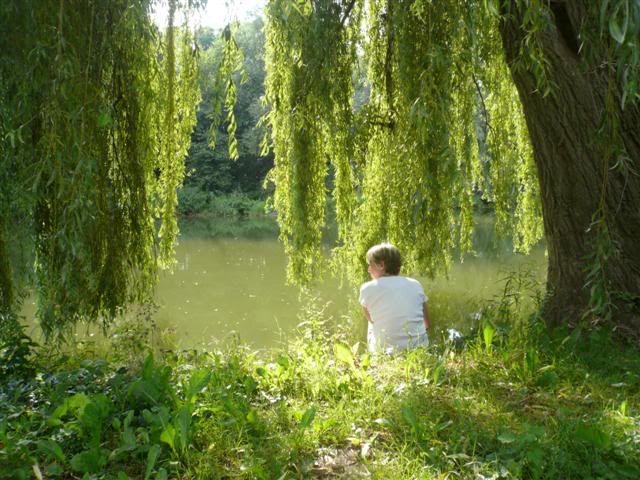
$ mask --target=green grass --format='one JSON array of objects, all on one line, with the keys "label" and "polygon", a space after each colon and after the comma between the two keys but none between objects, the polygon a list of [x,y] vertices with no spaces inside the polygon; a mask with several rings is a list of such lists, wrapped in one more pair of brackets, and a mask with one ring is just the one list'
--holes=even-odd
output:
[{"label": "green grass", "polygon": [[[0,390],[0,478],[31,478],[37,471],[47,478],[376,478],[380,479],[511,478],[640,478],[640,356],[637,348],[614,341],[606,330],[548,333],[536,319],[515,311],[515,303],[498,302],[485,308],[480,330],[460,351],[441,345],[373,359],[347,332],[330,333],[319,309],[309,308],[296,340],[281,349],[259,354],[239,344],[222,351],[177,351],[153,341],[154,326],[123,325],[107,347],[84,342],[65,352],[30,345],[26,339],[6,343],[2,351],[2,386]],[[155,349],[135,347],[155,344]]]}]

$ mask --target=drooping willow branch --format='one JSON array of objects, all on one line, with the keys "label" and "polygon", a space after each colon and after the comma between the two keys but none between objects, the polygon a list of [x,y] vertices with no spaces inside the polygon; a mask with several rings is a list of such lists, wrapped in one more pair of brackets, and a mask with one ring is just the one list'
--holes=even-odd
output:
[{"label": "drooping willow branch", "polygon": [[[0,201],[5,223],[11,221],[26,227],[20,236],[0,227],[1,243],[13,250],[27,238],[34,238],[35,266],[34,281],[40,322],[46,335],[62,334],[80,320],[108,322],[131,302],[148,299],[155,283],[157,265],[170,264],[177,230],[175,215],[176,191],[184,175],[183,159],[189,142],[199,95],[195,79],[195,62],[188,28],[169,25],[166,34],[153,25],[150,17],[151,1],[96,2],[87,0],[75,2],[72,9],[64,0],[28,0],[4,2],[0,10],[0,123],[3,135],[0,141]],[[13,274],[3,275],[3,292],[16,283],[16,267]],[[170,23],[179,2],[170,1]],[[6,251],[0,251],[0,266],[8,259]],[[3,307],[12,302],[9,295],[3,295]]]},{"label": "drooping willow branch", "polygon": [[[340,243],[335,251],[341,265],[347,265],[356,278],[364,272],[362,258],[369,245],[384,240],[394,241],[406,253],[408,266],[433,274],[447,269],[456,244],[470,249],[473,197],[481,192],[495,201],[501,219],[510,219],[521,204],[527,207],[516,227],[525,229],[518,246],[528,249],[541,234],[539,208],[529,204],[536,180],[522,112],[513,107],[514,90],[498,39],[497,17],[466,2],[413,0],[372,0],[368,2],[311,1],[307,11],[301,11],[286,0],[270,1],[267,11],[267,88],[271,109],[269,120],[276,159],[273,179],[277,189],[274,198],[286,251],[290,258],[290,278],[304,282],[313,278],[320,255],[320,222],[324,217],[325,188],[309,188],[309,184],[323,185],[326,161],[351,168],[339,179],[349,178],[351,183],[334,187],[340,198],[352,198],[339,217]],[[477,118],[478,82],[503,92],[481,100],[485,118],[492,114],[506,116],[505,128],[489,132],[489,148],[493,155],[488,170],[478,152]],[[352,92],[353,66],[365,60],[370,88],[369,102],[356,115],[351,110],[351,98],[336,94],[335,87]],[[324,148],[342,137],[338,132],[348,135],[347,148]],[[342,108],[352,113],[338,118],[332,113]],[[346,164],[337,159],[346,152],[350,157]],[[348,25],[352,35],[345,35],[341,26]],[[339,56],[340,52],[356,52],[355,56]],[[523,185],[513,190],[513,182]]]}]

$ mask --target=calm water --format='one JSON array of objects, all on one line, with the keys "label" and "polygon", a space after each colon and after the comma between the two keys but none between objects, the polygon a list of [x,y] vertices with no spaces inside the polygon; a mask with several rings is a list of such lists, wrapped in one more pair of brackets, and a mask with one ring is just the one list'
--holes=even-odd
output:
[{"label": "calm water", "polygon": [[[182,221],[181,236],[176,251],[177,263],[172,273],[162,272],[156,294],[156,302],[160,307],[154,316],[160,328],[172,330],[179,345],[183,347],[210,346],[238,339],[256,348],[267,348],[286,342],[288,336],[295,334],[297,325],[308,317],[304,312],[323,310],[323,318],[331,319],[329,323],[340,323],[364,339],[366,323],[357,302],[358,286],[341,285],[335,278],[326,278],[302,297],[296,287],[286,285],[285,278],[286,259],[281,245],[277,240],[277,228],[273,219],[243,220],[216,219],[212,220]],[[474,242],[475,256],[467,256],[464,262],[454,265],[447,278],[428,279],[419,277],[429,298],[429,308],[436,342],[443,330],[453,327],[465,332],[472,325],[474,313],[478,312],[482,304],[500,295],[504,287],[506,277],[512,272],[525,271],[542,284],[545,276],[546,262],[544,249],[541,245],[528,256],[512,254],[509,242],[494,240],[490,218],[478,218]],[[34,319],[35,309],[32,298],[24,304],[23,314],[26,319]],[[98,334],[98,329],[78,327],[79,336]],[[39,329],[28,320],[32,333],[37,339]]]},{"label": "calm water", "polygon": [[[235,337],[255,347],[269,347],[285,341],[304,317],[301,313],[305,308],[324,308],[325,314],[359,332],[364,332],[365,323],[357,303],[358,287],[340,286],[336,279],[326,278],[311,291],[313,301],[301,299],[297,288],[285,284],[285,258],[282,247],[277,241],[276,227],[271,220],[251,221],[214,220],[182,222],[182,233],[177,250],[177,264],[172,273],[162,273],[156,298],[160,308],[156,317],[160,327],[173,329],[180,344],[186,346],[223,342]],[[544,279],[546,264],[543,247],[536,248],[529,256],[512,254],[508,242],[495,242],[487,219],[481,220],[474,242],[478,256],[466,258],[464,262],[454,266],[448,278],[428,279],[420,278],[429,298],[430,312],[436,331],[452,327],[465,330],[482,302],[493,298],[502,291],[505,277],[512,271],[527,270],[541,283]]]}]

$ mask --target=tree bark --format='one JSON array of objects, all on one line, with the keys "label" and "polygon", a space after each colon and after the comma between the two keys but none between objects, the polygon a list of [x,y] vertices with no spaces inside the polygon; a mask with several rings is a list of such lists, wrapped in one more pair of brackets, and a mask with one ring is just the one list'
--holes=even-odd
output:
[{"label": "tree bark", "polygon": [[[637,298],[640,293],[640,110],[637,104],[621,108],[621,88],[607,58],[608,41],[604,38],[596,53],[594,44],[588,44],[589,54],[580,50],[579,29],[589,14],[589,0],[569,2],[550,1],[548,26],[540,35],[541,46],[548,65],[548,77],[552,90],[546,97],[537,91],[534,75],[523,67],[520,50],[526,32],[522,28],[523,11],[518,11],[515,0],[508,15],[504,15],[500,28],[506,58],[521,100],[531,139],[539,178],[548,257],[547,295],[542,314],[549,325],[576,324],[589,307],[592,294],[587,271],[594,261],[597,228],[591,228],[595,212],[603,212],[611,241],[616,253],[606,258],[602,257],[604,284],[608,291],[613,320],[618,328],[636,338],[640,338],[640,305]],[[619,122],[619,137],[628,157],[626,170],[617,164],[619,157],[608,155],[612,147],[598,133],[606,119],[608,94],[612,118]]]}]

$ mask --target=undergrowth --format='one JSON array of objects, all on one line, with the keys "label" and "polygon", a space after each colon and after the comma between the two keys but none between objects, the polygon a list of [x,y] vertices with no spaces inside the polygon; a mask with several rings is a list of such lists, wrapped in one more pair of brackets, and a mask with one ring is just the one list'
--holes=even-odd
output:
[{"label": "undergrowth", "polygon": [[206,192],[194,187],[183,187],[178,192],[178,213],[184,217],[198,216],[203,217],[224,217],[259,218],[265,216],[265,202],[261,199],[249,194],[238,192],[217,195],[210,192]]},{"label": "undergrowth", "polygon": [[153,325],[121,325],[110,345],[98,348],[86,342],[66,352],[35,345],[18,328],[0,349],[0,478],[183,478],[229,478],[274,479],[319,478],[437,479],[454,478],[486,479],[513,478],[640,478],[640,359],[637,348],[619,343],[605,330],[548,332],[537,318],[525,313],[518,291],[523,285],[514,281],[514,287],[482,310],[476,334],[467,337],[465,346],[442,344],[389,356],[372,357],[347,331],[330,333],[320,309],[309,307],[296,339],[281,349],[259,354],[238,343],[223,351],[177,350],[164,347],[151,349]]}]

